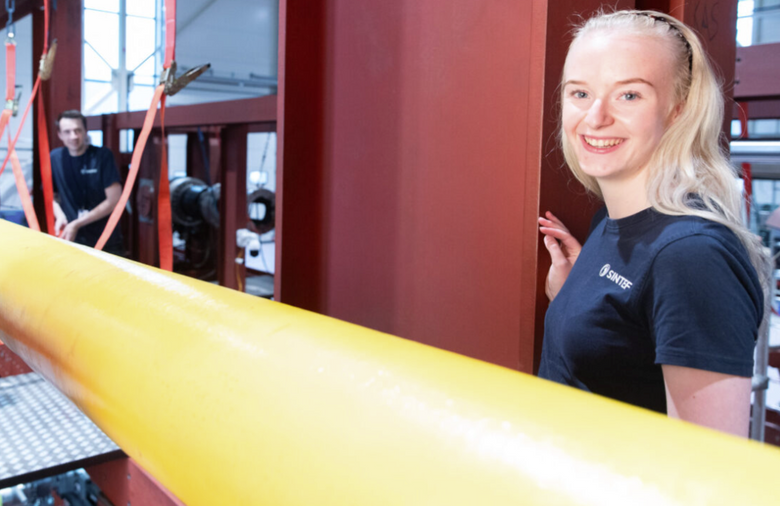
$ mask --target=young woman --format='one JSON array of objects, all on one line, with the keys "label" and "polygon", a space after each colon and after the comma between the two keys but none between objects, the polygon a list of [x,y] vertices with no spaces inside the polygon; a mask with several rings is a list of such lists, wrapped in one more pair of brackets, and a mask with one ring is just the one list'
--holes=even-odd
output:
[{"label": "young woman", "polygon": [[620,11],[591,18],[577,32],[567,55],[562,86],[562,146],[568,166],[588,190],[603,200],[606,208],[595,215],[587,242],[581,247],[561,221],[549,212],[538,222],[553,263],[545,287],[551,302],[545,322],[545,335],[539,376],[730,433],[747,436],[754,345],[763,315],[768,259],[759,239],[741,224],[741,191],[719,143],[724,107],[720,88],[698,38],[692,30],[668,15],[651,11]]}]

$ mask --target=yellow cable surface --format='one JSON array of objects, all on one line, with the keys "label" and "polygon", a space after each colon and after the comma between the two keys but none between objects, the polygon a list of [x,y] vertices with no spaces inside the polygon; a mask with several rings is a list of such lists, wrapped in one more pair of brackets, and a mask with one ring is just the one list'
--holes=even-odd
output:
[{"label": "yellow cable surface", "polygon": [[697,427],[465,357],[83,248],[0,220],[0,338],[73,401],[123,449],[189,506],[208,505],[447,505],[724,505],[773,504],[777,498],[778,450]]}]

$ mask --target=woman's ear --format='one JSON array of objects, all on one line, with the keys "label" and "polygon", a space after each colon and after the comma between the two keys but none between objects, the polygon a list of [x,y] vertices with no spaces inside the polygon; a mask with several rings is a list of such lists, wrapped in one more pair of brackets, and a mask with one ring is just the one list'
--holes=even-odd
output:
[{"label": "woman's ear", "polygon": [[685,105],[685,102],[680,102],[674,106],[670,113],[669,118],[668,127],[675,123],[678,118],[682,112]]}]

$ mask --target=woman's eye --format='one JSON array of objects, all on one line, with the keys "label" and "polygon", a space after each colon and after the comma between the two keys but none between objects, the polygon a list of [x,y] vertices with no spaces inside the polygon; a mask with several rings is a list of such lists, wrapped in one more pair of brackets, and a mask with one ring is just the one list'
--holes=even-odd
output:
[{"label": "woman's eye", "polygon": [[632,92],[628,92],[623,94],[623,98],[626,100],[631,101],[637,100],[640,96],[636,93]]},{"label": "woman's eye", "polygon": [[575,91],[571,93],[574,98],[582,99],[587,98],[587,93],[583,91]]}]

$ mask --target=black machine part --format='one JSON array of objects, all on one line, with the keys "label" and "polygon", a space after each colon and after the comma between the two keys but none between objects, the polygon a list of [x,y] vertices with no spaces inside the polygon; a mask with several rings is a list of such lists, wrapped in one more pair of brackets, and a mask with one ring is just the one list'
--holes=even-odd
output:
[{"label": "black machine part", "polygon": [[219,227],[219,207],[220,185],[209,186],[199,179],[190,177],[181,177],[171,180],[170,185],[172,219],[175,224],[186,227],[197,227],[205,222],[214,227]]},{"label": "black machine part", "polygon": [[[247,198],[248,206],[248,213],[254,229],[253,232],[261,235],[271,231],[275,228],[275,193],[261,188],[250,193]],[[265,209],[261,218],[256,211],[261,206]]]},{"label": "black machine part", "polygon": [[[211,186],[196,178],[188,177],[180,177],[171,180],[170,184],[172,219],[175,224],[186,227],[198,227],[205,222],[218,229],[220,220],[219,211],[220,192],[221,188],[219,183]],[[274,229],[275,225],[275,193],[269,190],[260,188],[252,192],[247,196],[248,210],[252,231],[259,234],[264,234]],[[260,208],[264,209],[263,213],[258,212]]]}]

